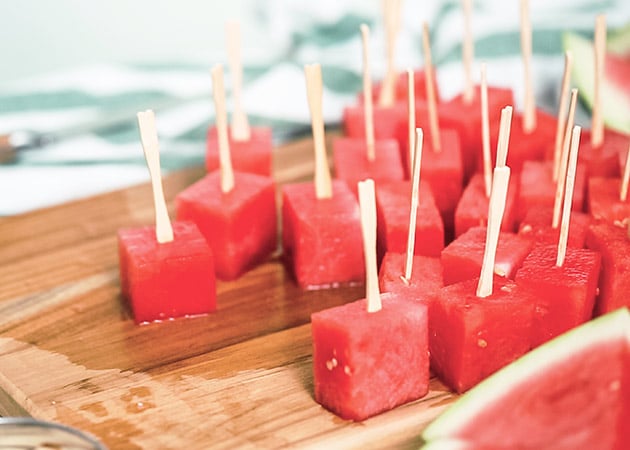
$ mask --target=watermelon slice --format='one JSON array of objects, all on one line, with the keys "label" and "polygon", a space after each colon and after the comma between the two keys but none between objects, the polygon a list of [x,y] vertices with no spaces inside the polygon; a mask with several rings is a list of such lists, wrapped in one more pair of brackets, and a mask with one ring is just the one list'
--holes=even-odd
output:
[{"label": "watermelon slice", "polygon": [[[485,380],[461,398],[424,430],[422,436],[425,442],[437,442],[425,448],[487,448],[622,449],[630,448],[630,428],[627,423],[630,412],[630,312],[624,308],[589,322],[551,341],[526,355]],[[452,446],[437,446],[441,440],[451,441]]]},{"label": "watermelon slice", "polygon": [[[606,54],[604,83],[601,90],[602,98],[604,124],[621,132],[630,133],[630,85],[628,81],[630,77],[630,59],[628,51],[629,47],[625,47],[625,56],[622,49],[630,40],[630,28],[624,33],[618,33],[612,43],[614,54],[611,50]],[[572,33],[564,33],[563,38],[564,49],[572,51],[576,63],[573,68],[572,77],[584,102],[591,108],[593,103],[594,55],[592,42],[582,36]]]}]

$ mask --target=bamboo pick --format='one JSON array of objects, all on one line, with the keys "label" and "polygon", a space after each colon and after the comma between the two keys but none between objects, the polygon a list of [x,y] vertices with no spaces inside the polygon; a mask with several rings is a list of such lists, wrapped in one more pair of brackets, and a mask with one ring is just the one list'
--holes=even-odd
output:
[{"label": "bamboo pick", "polygon": [[376,217],[375,194],[374,182],[371,178],[358,183],[358,188],[361,220],[361,224],[363,239],[366,270],[366,290],[367,312],[371,313],[379,311],[382,307],[379,288],[376,249]]}]

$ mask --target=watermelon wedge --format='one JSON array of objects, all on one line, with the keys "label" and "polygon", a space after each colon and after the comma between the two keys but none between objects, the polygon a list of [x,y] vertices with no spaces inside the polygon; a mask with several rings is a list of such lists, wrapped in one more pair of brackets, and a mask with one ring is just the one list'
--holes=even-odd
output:
[{"label": "watermelon wedge", "polygon": [[[615,52],[609,47],[605,62],[605,75],[602,90],[603,118],[606,125],[621,132],[630,133],[630,85],[628,81],[630,77],[630,65],[629,46],[623,52],[622,47],[630,42],[630,36],[625,36],[630,30],[629,28],[625,33],[617,33],[612,43]],[[594,58],[592,41],[573,33],[564,33],[563,38],[563,48],[572,52],[576,63],[573,68],[572,79],[578,88],[581,97],[590,109],[593,103]]]},{"label": "watermelon wedge", "polygon": [[[534,350],[486,379],[462,397],[424,430],[422,437],[429,444],[425,448],[460,448],[489,449],[493,448],[562,449],[630,449],[630,429],[627,425],[630,417],[630,312],[625,308],[600,317],[568,332]],[[439,441],[446,441],[443,447],[439,446]]]}]

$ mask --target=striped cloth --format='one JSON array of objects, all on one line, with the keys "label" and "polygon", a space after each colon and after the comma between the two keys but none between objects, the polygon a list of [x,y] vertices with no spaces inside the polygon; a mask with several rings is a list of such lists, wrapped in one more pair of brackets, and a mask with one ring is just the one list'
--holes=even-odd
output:
[{"label": "striped cloth", "polygon": [[[203,162],[206,130],[214,115],[208,64],[189,65],[159,64],[149,66],[91,66],[24,80],[3,86],[0,92],[0,133],[18,130],[52,132],[85,128],[83,132],[71,134],[42,148],[22,152],[14,163],[0,166],[0,214],[10,215],[146,181],[148,177],[135,123],[135,111],[151,108],[156,110],[163,168],[168,171]],[[264,14],[257,14],[258,26],[271,29],[279,49],[264,66],[244,66],[244,105],[252,123],[272,125],[277,143],[308,131],[309,119],[302,65],[316,61],[321,62],[325,88],[323,103],[325,120],[330,125],[338,124],[344,106],[352,103],[361,85],[361,45],[357,28],[364,22],[372,26],[372,66],[376,79],[384,73],[384,38],[377,7],[358,1],[297,2],[288,0],[265,1]],[[630,18],[630,4],[625,0],[556,0],[552,1],[532,0],[530,6],[533,29],[533,65],[537,105],[555,111],[562,69],[561,34],[570,29],[591,36],[596,13],[607,12],[609,30],[623,26]],[[397,46],[397,65],[401,68],[422,66],[420,23],[426,19],[431,27],[433,56],[442,95],[445,99],[459,92],[464,84],[461,60],[462,15],[460,1],[424,2],[409,0],[403,4],[402,27]],[[523,88],[517,1],[486,1],[474,1],[473,30],[475,37],[475,75],[482,60],[488,62],[489,83],[513,87],[518,102],[523,96]]]}]

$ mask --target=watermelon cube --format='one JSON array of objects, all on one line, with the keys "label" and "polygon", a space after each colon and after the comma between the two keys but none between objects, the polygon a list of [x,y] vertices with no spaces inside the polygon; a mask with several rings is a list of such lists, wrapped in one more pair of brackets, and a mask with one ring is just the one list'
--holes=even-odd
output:
[{"label": "watermelon cube", "polygon": [[274,183],[271,178],[259,175],[241,172],[234,172],[235,184],[231,191],[223,193],[220,186],[220,171],[214,171],[184,190],[176,196],[177,216],[179,220],[190,220],[196,223],[208,242],[213,251],[217,277],[223,280],[233,280],[266,259],[277,248],[277,227]]},{"label": "watermelon cube", "polygon": [[317,199],[313,183],[288,184],[282,187],[283,202],[282,209],[282,243],[285,262],[293,274],[299,286],[305,289],[310,289],[336,286],[342,284],[363,282],[365,278],[362,237],[358,202],[344,181],[332,180],[333,196],[327,199]]},{"label": "watermelon cube", "polygon": [[601,254],[602,262],[602,268],[599,281],[599,294],[597,298],[595,310],[597,316],[625,306],[630,308],[630,260],[630,240],[625,227],[619,227],[605,222],[591,225],[585,242],[587,247]]},{"label": "watermelon cube", "polygon": [[593,312],[601,261],[599,253],[587,249],[567,247],[564,264],[560,267],[556,266],[557,245],[537,246],[524,261],[516,276],[515,281],[526,289],[530,290],[535,300],[535,308],[532,338],[532,342],[535,347],[591,319]]},{"label": "watermelon cube", "polygon": [[441,262],[439,258],[435,258],[418,255],[414,255],[413,260],[413,268],[410,280],[407,281],[403,280],[405,271],[406,257],[406,253],[401,253],[387,252],[383,258],[379,272],[379,286],[382,292],[390,292],[399,293],[405,295],[408,299],[416,301],[423,301],[427,300],[438,290],[443,287]]},{"label": "watermelon cube", "polygon": [[[553,212],[553,208],[547,207],[541,207],[539,208],[533,208],[528,211],[519,228],[518,234],[530,240],[534,246],[557,245],[559,240],[560,226],[552,228]],[[572,211],[570,217],[570,224],[567,245],[574,248],[584,248],[586,237],[592,219],[586,214]]]},{"label": "watermelon cube", "polygon": [[478,278],[443,287],[429,303],[429,341],[432,370],[445,384],[458,393],[466,391],[497,370],[518,358],[531,349],[531,334],[535,300],[531,294],[513,281],[495,276],[493,294],[482,299],[476,296]]},{"label": "watermelon cube", "polygon": [[[407,113],[407,108],[405,103],[397,103],[390,107],[382,107],[375,104],[373,108],[373,118],[375,139],[380,139],[397,138],[402,121],[406,121]],[[343,124],[344,134],[349,137],[365,139],[365,117],[363,104],[344,108],[342,120]]]},{"label": "watermelon cube", "polygon": [[[470,229],[453,241],[442,251],[441,258],[443,269],[443,278],[445,286],[474,278],[478,278],[481,270],[486,239],[486,227],[475,227]],[[513,279],[517,270],[530,252],[533,245],[530,240],[512,233],[501,232],[499,236],[494,272],[497,276]]]},{"label": "watermelon cube", "polygon": [[[463,192],[456,207],[454,220],[455,224],[455,237],[459,237],[464,233],[471,228],[481,226],[486,226],[487,222],[489,203],[489,199],[485,194],[485,189],[484,178],[482,174],[478,173],[473,175]],[[510,177],[507,193],[504,215],[502,221],[501,230],[509,232],[514,232],[516,225],[515,219],[517,198],[519,186],[519,178],[517,173],[515,176]]]},{"label": "watermelon cube", "polygon": [[[415,98],[420,99],[427,99],[426,84],[426,72],[423,70],[415,70],[413,75],[414,93]],[[408,77],[407,72],[401,72],[398,75],[395,85],[395,100],[402,101],[406,101],[408,96]],[[376,103],[380,96],[381,82],[379,81],[374,84],[373,89],[373,98]],[[433,84],[436,97],[436,101],[440,101],[439,87],[437,83],[437,77],[434,69],[433,79]],[[359,102],[363,103],[363,94],[361,90],[359,97]]]},{"label": "watermelon cube", "polygon": [[402,295],[382,294],[382,310],[371,313],[367,313],[365,299],[315,313],[311,317],[312,327],[314,384],[315,400],[327,409],[344,419],[360,421],[403,404],[420,398],[427,394],[429,381],[428,335],[427,328],[427,306],[421,303],[408,301]]},{"label": "watermelon cube", "polygon": [[201,315],[216,310],[216,297],[215,278],[212,252],[202,234],[193,222],[177,222],[172,223],[174,240],[161,244],[157,242],[154,227],[129,228],[118,230],[118,242],[120,277],[122,296],[128,300],[136,323],[141,323],[165,320],[185,316]]},{"label": "watermelon cube", "polygon": [[350,189],[357,195],[357,183],[368,178],[373,179],[378,186],[381,181],[392,181],[403,180],[405,176],[401,162],[398,142],[394,139],[384,139],[376,140],[374,147],[375,157],[373,161],[369,161],[367,157],[367,144],[365,139],[357,138],[339,137],[333,141],[333,156],[336,178],[346,181]]},{"label": "watermelon cube", "polygon": [[606,128],[604,132],[604,139],[603,144],[595,148],[592,146],[590,136],[591,130],[583,130],[580,142],[580,148],[578,156],[578,162],[586,167],[588,177],[596,176],[601,177],[620,177],[622,165],[620,165],[619,158],[619,154],[627,151],[630,141],[630,136],[610,129]]},{"label": "watermelon cube", "polygon": [[[406,252],[409,226],[409,220],[411,197],[411,182],[407,181],[380,183],[376,186],[377,220],[377,242],[378,254],[382,257],[387,251],[401,253]],[[438,257],[444,247],[444,230],[442,220],[436,206],[430,186],[421,181],[418,198],[418,208],[416,216],[415,241],[414,254],[419,255]]]},{"label": "watermelon cube", "polygon": [[[231,133],[228,133],[229,143],[233,167],[237,171],[257,174],[269,177],[272,173],[272,151],[273,147],[272,136],[272,130],[268,127],[250,127],[251,133],[250,139],[246,141],[235,140],[231,137]],[[206,168],[208,173],[218,169],[219,165],[218,136],[216,127],[213,126],[208,129],[207,138],[206,161]]]},{"label": "watermelon cube", "polygon": [[588,184],[588,203],[587,208],[589,212],[595,220],[602,220],[623,226],[627,225],[630,215],[630,202],[627,198],[625,201],[620,200],[620,194],[621,180],[617,178],[590,177]]}]

